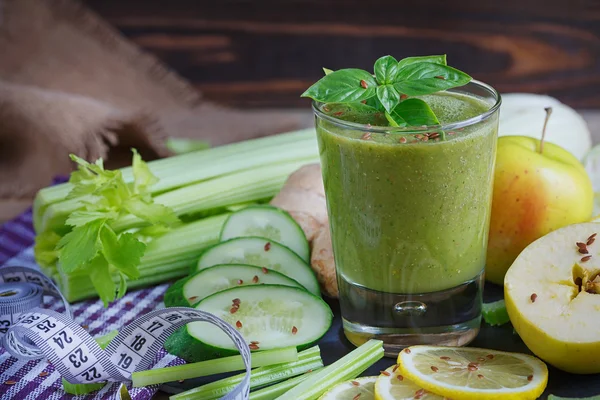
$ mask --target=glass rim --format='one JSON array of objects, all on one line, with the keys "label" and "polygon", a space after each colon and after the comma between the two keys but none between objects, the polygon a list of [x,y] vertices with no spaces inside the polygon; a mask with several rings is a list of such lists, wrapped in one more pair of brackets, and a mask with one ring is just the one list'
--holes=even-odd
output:
[{"label": "glass rim", "polygon": [[438,125],[430,125],[403,127],[381,126],[372,126],[368,124],[364,124],[342,120],[329,115],[323,112],[319,109],[318,104],[324,103],[313,100],[312,105],[313,112],[317,117],[342,126],[359,130],[377,133],[402,133],[436,131],[440,130],[449,131],[469,126],[485,120],[498,111],[502,102],[502,98],[499,92],[490,85],[474,79],[467,84],[453,89],[459,89],[468,85],[473,84],[482,88],[490,92],[495,98],[495,103],[486,111],[473,117],[463,120],[446,124]]}]

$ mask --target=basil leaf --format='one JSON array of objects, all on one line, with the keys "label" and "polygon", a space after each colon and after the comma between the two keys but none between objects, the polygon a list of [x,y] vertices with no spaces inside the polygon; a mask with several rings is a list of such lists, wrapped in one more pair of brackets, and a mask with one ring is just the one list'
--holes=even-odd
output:
[{"label": "basil leaf", "polygon": [[386,85],[382,86],[377,86],[377,97],[387,112],[391,112],[398,104],[400,99],[400,93],[391,85]]},{"label": "basil leaf", "polygon": [[385,109],[381,102],[380,101],[377,96],[375,96],[366,100],[366,105],[367,105],[376,109],[380,111],[385,111]]},{"label": "basil leaf", "polygon": [[398,65],[400,69],[408,65],[420,62],[428,62],[443,65],[447,65],[446,55],[434,55],[430,56],[426,56],[408,57],[401,60]]},{"label": "basil leaf", "polygon": [[438,64],[427,62],[420,62],[418,63],[410,64],[399,71],[397,79],[393,86],[399,91],[409,96],[416,96],[429,94],[455,87],[462,86],[470,82],[472,78],[465,73],[454,68]]},{"label": "basil leaf", "polygon": [[394,82],[399,69],[398,66],[398,61],[393,57],[388,55],[380,58],[375,62],[374,66],[374,70],[377,81],[381,85],[389,84]]},{"label": "basil leaf", "polygon": [[[353,102],[367,99],[376,95],[376,91],[377,83],[374,77],[366,71],[358,69],[342,69],[333,72],[323,77],[302,94],[302,97],[308,97],[321,102]],[[365,89],[361,84],[362,80],[366,85]]]},{"label": "basil leaf", "polygon": [[385,112],[385,116],[391,126],[396,127],[405,127],[407,124],[405,120],[394,110],[391,113]]},{"label": "basil leaf", "polygon": [[397,106],[396,106],[391,114],[396,120],[396,115],[400,116],[410,126],[435,125],[439,125],[439,121],[434,113],[425,101],[418,99],[408,99],[403,101]]},{"label": "basil leaf", "polygon": [[322,67],[324,68],[322,68],[325,74],[325,75],[329,75],[330,73],[334,72],[333,70],[326,68]]}]

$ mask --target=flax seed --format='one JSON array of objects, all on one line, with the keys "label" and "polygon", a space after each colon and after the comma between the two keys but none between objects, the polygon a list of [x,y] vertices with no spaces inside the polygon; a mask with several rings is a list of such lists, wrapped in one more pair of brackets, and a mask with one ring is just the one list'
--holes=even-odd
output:
[{"label": "flax seed", "polygon": [[361,396],[361,393],[357,394],[356,396],[354,396],[352,400],[359,400]]},{"label": "flax seed", "polygon": [[238,285],[242,285],[243,284],[243,280],[241,279],[240,278],[237,282]]},{"label": "flax seed", "polygon": [[406,143],[407,141],[406,137],[401,137],[399,140],[400,143]]},{"label": "flax seed", "polygon": [[527,378],[527,379],[530,383],[533,379],[534,378],[533,375],[529,375]]},{"label": "flax seed", "polygon": [[298,331],[297,327],[295,326],[293,326],[291,331],[294,336]]},{"label": "flax seed", "polygon": [[591,245],[595,242],[595,238],[590,238],[592,239],[588,239],[588,242],[587,240],[586,245],[590,246]]},{"label": "flax seed", "polygon": [[8,380],[3,383],[6,385],[14,385],[18,382],[12,380]]},{"label": "flax seed", "polygon": [[363,140],[367,140],[371,139],[371,132],[365,132],[360,138]]},{"label": "flax seed", "polygon": [[433,372],[438,372],[439,370],[436,366],[432,366],[430,367]]},{"label": "flax seed", "polygon": [[451,358],[447,356],[441,356],[440,359],[445,360],[450,360]]},{"label": "flax seed", "polygon": [[271,243],[269,242],[267,242],[264,246],[264,251],[269,251],[271,247]]},{"label": "flax seed", "polygon": [[392,372],[394,372],[395,373],[399,366],[397,363],[396,365],[394,365]]},{"label": "flax seed", "polygon": [[410,354],[411,352],[412,351],[408,348],[405,348],[404,351],[406,354]]},{"label": "flax seed", "polygon": [[588,256],[585,256],[581,258],[581,262],[585,262],[589,261],[592,257],[591,255],[586,255]]},{"label": "flax seed", "polygon": [[397,375],[397,379],[400,381],[403,381],[404,379],[402,375]]},{"label": "flax seed", "polygon": [[262,270],[263,274],[268,274],[268,269],[264,267],[262,267]]},{"label": "flax seed", "polygon": [[239,320],[237,321],[236,322],[236,327],[239,329],[241,329],[243,325],[242,324]]},{"label": "flax seed", "polygon": [[238,311],[239,307],[231,307],[230,312],[232,314],[236,313]]},{"label": "flax seed", "polygon": [[361,87],[365,88],[364,89],[368,88],[368,85],[366,81],[365,80],[361,80],[360,83]]},{"label": "flax seed", "polygon": [[390,376],[391,374],[389,372],[385,371],[380,371],[380,373],[386,376]]},{"label": "flax seed", "polygon": [[531,302],[534,303],[536,300],[538,296],[536,293],[532,293],[530,297]]},{"label": "flax seed", "polygon": [[360,383],[357,381],[351,381],[352,385],[355,386],[360,386]]},{"label": "flax seed", "polygon": [[249,347],[251,350],[258,350],[259,348],[259,346],[255,344],[250,344]]},{"label": "flax seed", "polygon": [[259,282],[259,277],[255,275],[252,280],[253,284],[254,282],[255,284]]},{"label": "flax seed", "polygon": [[588,240],[592,239],[596,239],[595,238],[597,235],[597,233],[594,233],[588,237]]}]

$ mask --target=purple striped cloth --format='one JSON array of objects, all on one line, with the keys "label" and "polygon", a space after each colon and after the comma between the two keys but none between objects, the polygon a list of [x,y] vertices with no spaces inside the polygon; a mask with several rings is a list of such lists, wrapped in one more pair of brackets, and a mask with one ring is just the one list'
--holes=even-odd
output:
[{"label": "purple striped cloth", "polygon": [[[0,399],[46,400],[69,399],[84,399],[88,400],[115,399],[120,386],[119,382],[107,385],[100,391],[81,396],[69,395],[62,390],[61,377],[47,361],[20,361],[10,356],[0,347]],[[70,304],[75,321],[86,328],[94,338],[119,328],[151,310],[164,307],[161,301],[168,284],[162,284],[155,287],[129,292],[121,299],[104,308],[100,300],[92,300]],[[31,211],[27,211],[14,220],[0,226],[0,268],[6,266],[22,266],[38,268],[34,260],[33,252],[34,234]],[[141,388],[127,388],[132,400],[148,400],[159,390],[157,386]],[[155,359],[154,367],[163,367],[180,364],[184,362],[162,350]],[[60,312],[65,311],[58,300],[44,303],[44,307]]]}]

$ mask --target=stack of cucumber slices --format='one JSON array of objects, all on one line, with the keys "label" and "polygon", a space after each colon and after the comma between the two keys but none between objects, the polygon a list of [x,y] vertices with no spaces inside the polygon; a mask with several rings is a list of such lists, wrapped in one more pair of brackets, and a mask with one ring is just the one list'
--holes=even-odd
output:
[{"label": "stack of cucumber slices", "polygon": [[[319,285],[314,273],[308,264],[310,257],[309,244],[301,228],[287,212],[274,207],[262,205],[246,207],[230,215],[221,230],[221,242],[205,251],[189,276],[176,282],[167,290],[164,300],[166,307],[189,306],[214,314],[238,329],[253,351],[267,350],[295,346],[300,350],[309,347],[320,339],[330,327],[333,315],[328,305],[321,299]],[[207,323],[194,322],[179,330],[169,338],[165,345],[166,350],[190,362],[194,362],[237,354],[235,344],[217,328]]]}]

